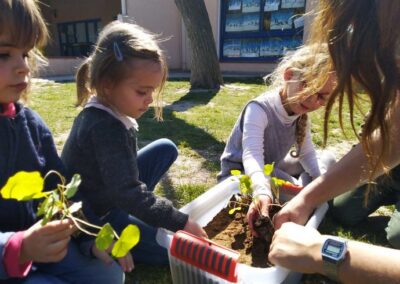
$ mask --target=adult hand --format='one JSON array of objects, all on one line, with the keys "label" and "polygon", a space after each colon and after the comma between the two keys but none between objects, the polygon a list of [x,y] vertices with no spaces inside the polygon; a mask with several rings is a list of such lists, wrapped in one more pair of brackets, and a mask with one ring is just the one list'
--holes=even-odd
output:
[{"label": "adult hand", "polygon": [[257,195],[253,200],[253,201],[250,206],[246,216],[249,226],[252,235],[258,237],[258,233],[255,231],[254,227],[254,223],[256,220],[260,215],[260,214],[264,216],[269,216],[269,206],[271,205],[272,201],[270,197],[266,195]]},{"label": "adult hand", "polygon": [[208,236],[207,234],[202,227],[201,227],[195,222],[189,218],[183,230],[188,232],[199,237],[206,238],[208,238]]},{"label": "adult hand", "polygon": [[[110,247],[103,251],[98,249],[94,243],[92,247],[92,252],[94,256],[101,260],[105,263],[109,265],[111,265],[112,264],[114,260],[113,259],[110,255],[111,252],[115,242],[113,242],[113,243]],[[124,272],[131,272],[134,268],[134,263],[133,258],[130,252],[128,252],[124,257],[118,258],[117,259],[117,260],[121,267]]]},{"label": "adult hand", "polygon": [[293,222],[301,225],[305,224],[315,208],[309,206],[299,194],[291,200],[274,216],[273,221],[275,229],[279,229],[283,223],[288,222]]},{"label": "adult hand", "polygon": [[30,261],[46,263],[51,262],[57,262],[64,258],[67,252],[68,243],[71,235],[76,229],[72,221],[68,219],[65,219],[61,221],[52,221],[43,226],[41,225],[41,221],[38,222],[25,231],[23,237],[21,249],[20,260],[20,264]]},{"label": "adult hand", "polygon": [[290,222],[282,225],[280,229],[276,231],[273,237],[268,258],[273,264],[285,267],[292,270],[304,273],[322,273],[323,269],[323,266],[321,254],[321,247],[325,238],[315,229],[306,227]]}]

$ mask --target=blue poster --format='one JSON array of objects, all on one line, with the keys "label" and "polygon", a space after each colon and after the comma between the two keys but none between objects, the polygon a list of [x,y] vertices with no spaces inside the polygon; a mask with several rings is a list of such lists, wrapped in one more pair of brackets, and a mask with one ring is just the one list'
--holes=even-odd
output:
[{"label": "blue poster", "polygon": [[259,15],[258,13],[252,14],[244,14],[242,20],[242,31],[258,31],[259,29]]},{"label": "blue poster", "polygon": [[241,47],[241,56],[250,58],[259,57],[260,44],[258,40],[252,39],[245,39],[247,40],[242,40]]},{"label": "blue poster", "polygon": [[305,0],[282,0],[282,3],[281,8],[301,8],[305,6]]},{"label": "blue poster", "polygon": [[259,12],[260,10],[260,0],[242,0],[242,12],[244,13],[255,12]]},{"label": "blue poster", "polygon": [[229,0],[228,6],[228,10],[231,11],[237,11],[241,10],[242,1],[240,0]]},{"label": "blue poster", "polygon": [[241,51],[241,41],[240,39],[237,39],[233,40],[228,40],[224,41],[223,50],[223,55],[226,57],[240,57]]},{"label": "blue poster", "polygon": [[279,8],[280,0],[266,0],[265,3],[264,7],[264,11],[277,11]]},{"label": "blue poster", "polygon": [[273,30],[279,30],[292,29],[292,24],[293,10],[279,10],[281,11],[272,12],[271,14],[271,18],[270,29]]},{"label": "blue poster", "polygon": [[260,56],[263,57],[275,56],[279,56],[283,54],[284,44],[283,46],[284,43],[281,38],[272,38],[264,40],[263,40],[260,45]]},{"label": "blue poster", "polygon": [[234,14],[235,15],[228,15],[226,19],[225,30],[227,32],[235,32],[242,31],[242,17],[243,16]]}]

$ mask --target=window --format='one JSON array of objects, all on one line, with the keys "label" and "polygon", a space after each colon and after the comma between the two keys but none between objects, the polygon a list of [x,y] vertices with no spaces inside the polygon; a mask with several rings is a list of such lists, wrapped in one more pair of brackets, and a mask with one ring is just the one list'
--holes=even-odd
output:
[{"label": "window", "polygon": [[87,56],[91,52],[94,45],[97,39],[98,34],[101,28],[101,24],[99,19],[95,19],[93,20],[89,20],[76,22],[62,23],[58,24],[58,29],[60,45],[60,54],[63,56]]},{"label": "window", "polygon": [[280,58],[287,50],[294,49],[302,44],[303,40],[303,32],[304,20],[303,16],[305,11],[306,0],[221,0],[221,39],[220,49],[221,61],[228,62],[273,62]]}]

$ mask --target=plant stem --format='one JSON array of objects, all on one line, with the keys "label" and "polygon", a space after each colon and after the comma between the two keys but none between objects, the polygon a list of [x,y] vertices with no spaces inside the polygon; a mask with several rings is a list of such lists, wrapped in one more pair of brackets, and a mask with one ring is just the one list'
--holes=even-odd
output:
[{"label": "plant stem", "polygon": [[87,234],[92,236],[97,237],[97,234],[95,233],[93,233],[85,229],[81,226],[77,220],[79,218],[76,218],[70,214],[70,215],[67,216],[73,221],[73,222],[78,229],[83,232]]},{"label": "plant stem", "polygon": [[[94,225],[90,223],[76,217],[71,214],[67,217],[69,217],[75,221],[83,224],[89,227],[90,227],[100,230],[103,228],[100,226]],[[117,240],[119,237],[117,233],[113,230],[113,233]],[[97,234],[91,233],[88,235],[92,235],[97,236]],[[81,229],[81,227],[77,227],[80,229],[84,232],[87,233],[86,231]]]}]

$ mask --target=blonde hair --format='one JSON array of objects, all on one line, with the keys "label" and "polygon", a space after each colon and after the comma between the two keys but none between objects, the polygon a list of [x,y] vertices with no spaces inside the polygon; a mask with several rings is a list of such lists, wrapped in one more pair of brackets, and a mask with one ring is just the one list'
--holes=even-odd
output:
[{"label": "blonde hair", "polygon": [[[307,96],[313,95],[322,88],[328,79],[329,75],[329,71],[321,74],[322,67],[326,66],[329,61],[329,54],[327,44],[315,44],[311,45],[306,45],[302,46],[292,53],[287,54],[280,62],[274,72],[264,78],[267,81],[271,83],[272,88],[282,90],[285,86],[284,73],[290,68],[297,76],[296,80],[302,81],[306,82],[305,86],[297,95],[287,99],[290,102],[295,102],[303,99]],[[296,137],[297,151],[291,151],[291,154],[294,158],[299,156],[306,132],[308,116],[305,112],[296,120]],[[320,78],[319,80],[315,80],[315,78]]]},{"label": "blonde hair", "polygon": [[[48,37],[48,32],[45,21],[44,21],[39,8],[38,1],[34,0],[0,0],[0,34],[4,40],[16,47],[21,48],[29,48],[29,63],[31,77],[40,63],[45,64],[46,61],[39,49],[46,44]],[[22,98],[26,98],[26,90]]]},{"label": "blonde hair", "polygon": [[[400,86],[400,74],[396,59],[400,38],[400,30],[398,26],[398,17],[400,13],[400,0],[370,0],[366,1],[354,0],[320,0],[317,14],[312,27],[310,41],[314,43],[328,42],[331,61],[325,66],[325,70],[333,68],[337,73],[337,85],[328,101],[325,114],[324,131],[324,144],[328,135],[328,123],[333,104],[338,98],[340,124],[342,128],[342,116],[343,104],[346,99],[349,107],[351,125],[356,135],[358,134],[354,125],[353,114],[358,98],[357,89],[362,88],[366,93],[371,103],[370,113],[366,118],[362,133],[359,138],[369,162],[369,175],[371,180],[379,165],[387,171],[388,169],[383,162],[385,157],[388,157],[391,151],[390,147],[389,126],[393,103],[396,99],[396,93]],[[382,142],[377,154],[372,149],[372,138],[375,130],[379,130]]]},{"label": "blonde hair", "polygon": [[157,92],[154,100],[155,108],[155,117],[162,120],[162,90],[165,84],[168,70],[164,54],[159,46],[156,36],[136,24],[124,23],[118,21],[114,21],[106,26],[100,33],[94,50],[79,68],[76,76],[77,86],[77,106],[84,105],[92,94],[95,94],[100,100],[107,101],[103,89],[103,84],[104,80],[109,80],[115,84],[123,80],[131,69],[131,64],[136,59],[143,59],[152,61],[161,65],[163,76],[161,85]]}]

